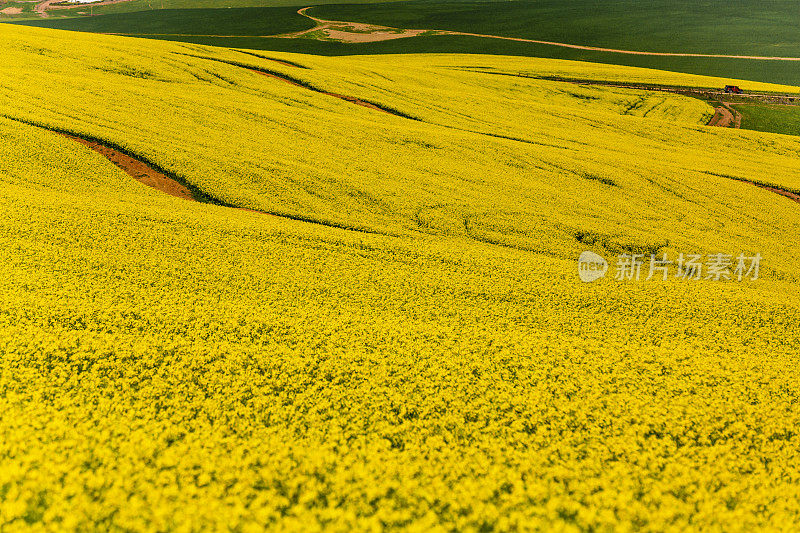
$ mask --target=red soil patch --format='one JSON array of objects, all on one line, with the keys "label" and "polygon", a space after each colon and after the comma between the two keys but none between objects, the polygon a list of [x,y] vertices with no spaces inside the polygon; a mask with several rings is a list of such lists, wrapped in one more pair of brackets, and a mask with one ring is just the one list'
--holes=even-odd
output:
[{"label": "red soil patch", "polygon": [[786,197],[796,202],[800,203],[800,194],[795,193],[781,189],[773,187],[762,185],[757,185],[760,187],[778,194]]},{"label": "red soil patch", "polygon": [[136,180],[146,185],[169,195],[195,202],[194,196],[188,188],[175,180],[156,170],[147,164],[119,151],[96,142],[65,134],[62,135],[87,147],[102,155]]}]

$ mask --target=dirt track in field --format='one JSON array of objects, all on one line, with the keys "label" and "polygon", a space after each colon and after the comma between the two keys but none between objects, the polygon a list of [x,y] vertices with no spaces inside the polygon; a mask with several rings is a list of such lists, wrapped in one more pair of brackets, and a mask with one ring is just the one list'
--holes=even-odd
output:
[{"label": "dirt track in field", "polygon": [[722,103],[721,105],[715,108],[715,113],[707,125],[711,126],[741,128],[741,114],[726,103]]},{"label": "dirt track in field", "polygon": [[306,30],[273,36],[284,38],[299,38],[317,32],[324,34],[324,39],[342,42],[354,43],[375,42],[418,36],[422,34],[430,32],[430,30],[408,30],[376,25],[344,21],[335,21],[320,19],[306,13],[312,6],[297,10],[298,14],[311,20],[316,24],[313,28]]}]

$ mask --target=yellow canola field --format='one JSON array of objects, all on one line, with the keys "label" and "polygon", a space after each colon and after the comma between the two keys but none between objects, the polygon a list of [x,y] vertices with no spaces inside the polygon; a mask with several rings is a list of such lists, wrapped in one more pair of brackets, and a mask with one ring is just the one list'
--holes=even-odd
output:
[{"label": "yellow canola field", "polygon": [[[392,56],[365,58],[319,58],[282,54],[259,54],[296,63],[297,67],[233,50],[5,26],[2,30],[5,42],[0,109],[5,116],[103,139],[151,161],[225,203],[394,234],[422,231],[441,235],[462,236],[570,258],[582,249],[575,236],[590,234],[616,252],[623,248],[651,250],[667,243],[711,253],[724,249],[726,241],[707,229],[725,227],[723,234],[762,235],[776,225],[796,235],[796,220],[769,206],[786,202],[729,178],[762,182],[800,191],[800,138],[704,127],[713,110],[702,102],[684,97],[463,71],[463,67],[486,67],[487,58],[470,56]],[[261,75],[243,67],[254,67],[288,76],[320,90],[360,98],[418,119],[399,118]],[[575,63],[520,58],[497,58],[499,71],[540,69],[544,75],[575,74]],[[654,81],[712,84],[705,78],[609,66],[606,77],[628,72],[636,79],[651,73]],[[770,248],[771,237],[746,243],[748,253]],[[742,213],[742,208],[755,203],[763,213],[755,222]],[[767,262],[794,269],[792,254]],[[586,64],[589,78],[604,67]]]},{"label": "yellow canola field", "polygon": [[[800,518],[798,456],[798,235],[800,207],[786,198],[726,176],[800,189],[796,137],[707,128],[708,106],[692,99],[473,72],[455,67],[487,66],[514,71],[675,80],[676,74],[531,59],[457,56],[338,58],[261,54],[308,67],[289,66],[241,52],[188,45],[0,26],[0,310],[0,526],[1,530],[382,530],[719,530],[786,529]],[[612,259],[622,251],[762,253],[762,274],[756,281],[600,281],[586,285],[577,278],[577,254],[586,248]],[[150,160],[223,202],[270,211],[270,215],[175,199],[137,183],[102,157],[43,127],[102,139]],[[362,98],[417,119],[394,116],[253,73],[230,62],[288,75],[320,90]],[[342,224],[378,233],[332,228]]]}]

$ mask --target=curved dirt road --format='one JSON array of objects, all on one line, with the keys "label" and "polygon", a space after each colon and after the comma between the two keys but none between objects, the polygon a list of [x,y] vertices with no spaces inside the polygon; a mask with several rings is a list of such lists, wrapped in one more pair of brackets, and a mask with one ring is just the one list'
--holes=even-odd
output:
[{"label": "curved dirt road", "polygon": [[306,12],[314,6],[309,6],[297,10],[298,14],[307,18],[314,22],[315,26],[307,30],[273,36],[284,38],[299,38],[314,32],[323,32],[327,39],[344,42],[374,42],[419,36],[431,30],[409,30],[356,22],[327,20],[316,18]]},{"label": "curved dirt road", "polygon": [[707,125],[711,126],[741,128],[741,113],[724,103],[715,109],[715,113],[714,115]]}]

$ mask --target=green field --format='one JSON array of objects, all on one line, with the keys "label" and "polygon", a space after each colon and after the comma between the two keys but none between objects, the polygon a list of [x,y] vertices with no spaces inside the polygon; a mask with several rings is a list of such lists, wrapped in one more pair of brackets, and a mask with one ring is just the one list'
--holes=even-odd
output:
[{"label": "green field", "polygon": [[770,61],[675,57],[662,57],[656,58],[579,50],[529,43],[498,40],[466,36],[426,36],[369,43],[345,43],[300,39],[286,39],[251,37],[229,37],[189,36],[174,37],[137,35],[135,36],[173,40],[216,46],[303,53],[328,56],[418,53],[473,53],[489,55],[505,55],[561,59],[623,65],[713,76],[734,80],[744,79],[786,84],[800,84],[800,72],[795,64]]},{"label": "green field", "polygon": [[[107,14],[118,13],[126,13],[146,10],[173,9],[227,8],[248,7],[303,7],[307,5],[317,5],[342,2],[339,0],[325,0],[315,1],[310,4],[306,4],[301,0],[132,0],[111,5],[95,7],[95,13]],[[374,0],[348,0],[348,4],[354,4],[363,3],[367,4],[374,3]]]},{"label": "green field", "polygon": [[794,106],[759,104],[734,104],[733,107],[742,114],[742,128],[759,131],[771,132],[792,135],[800,135],[800,106]]},{"label": "green field", "polygon": [[800,57],[800,34],[795,30],[800,23],[800,14],[793,0],[777,0],[767,3],[744,0],[734,2],[722,0],[665,0],[657,2],[643,2],[639,0],[534,0],[502,2],[458,2],[424,1],[362,5],[341,4],[319,6],[310,13],[322,19],[355,21],[406,28],[427,28],[535,39],[584,45],[641,51]]},{"label": "green field", "polygon": [[74,31],[103,33],[148,34],[251,35],[272,35],[309,29],[315,25],[312,21],[297,14],[295,7],[247,7],[245,8],[213,9],[172,9],[156,10],[88,17],[26,21],[25,24],[33,26],[50,27]]},{"label": "green field", "polygon": [[[785,0],[764,5],[749,0],[740,2],[670,0],[656,4],[625,0],[598,3],[586,0],[566,3],[553,0],[530,2],[435,2],[427,1],[372,4],[322,5],[310,11],[319,18],[372,23],[405,28],[438,29],[517,37],[610,48],[663,52],[772,56],[800,56],[800,38],[793,30],[800,22],[800,14]],[[305,27],[292,9],[265,8],[265,16],[236,18],[223,12],[189,9],[185,0],[167,1],[165,6],[182,10],[165,15],[158,12],[127,13],[144,6],[136,1],[95,8],[95,13],[116,13],[86,20],[54,18],[24,23],[45,27],[105,33],[123,33],[152,38],[164,38],[209,45],[330,55],[401,53],[474,53],[556,58],[636,66],[738,79],[748,79],[789,84],[800,84],[800,67],[797,63],[744,59],[638,56],[467,36],[428,36],[373,43],[348,43],[262,38],[289,28]],[[215,0],[192,5],[206,7],[228,5]],[[180,36],[152,35],[166,33]]]},{"label": "green field", "polygon": [[[130,13],[155,10],[176,9],[186,10],[191,9],[209,9],[257,7],[300,7],[299,0],[131,0],[109,5],[80,5],[70,9],[49,10],[49,15],[53,18],[60,18],[81,16],[79,12],[91,13],[95,15]],[[39,19],[34,12],[34,8],[37,2],[29,1],[9,0],[0,5],[0,10],[9,7],[21,7],[24,12],[19,15],[14,15],[13,18],[28,18]],[[338,0],[320,0],[313,5],[319,5]],[[373,0],[348,0],[353,4],[361,2],[369,3]],[[13,17],[0,15],[0,22]]]}]

